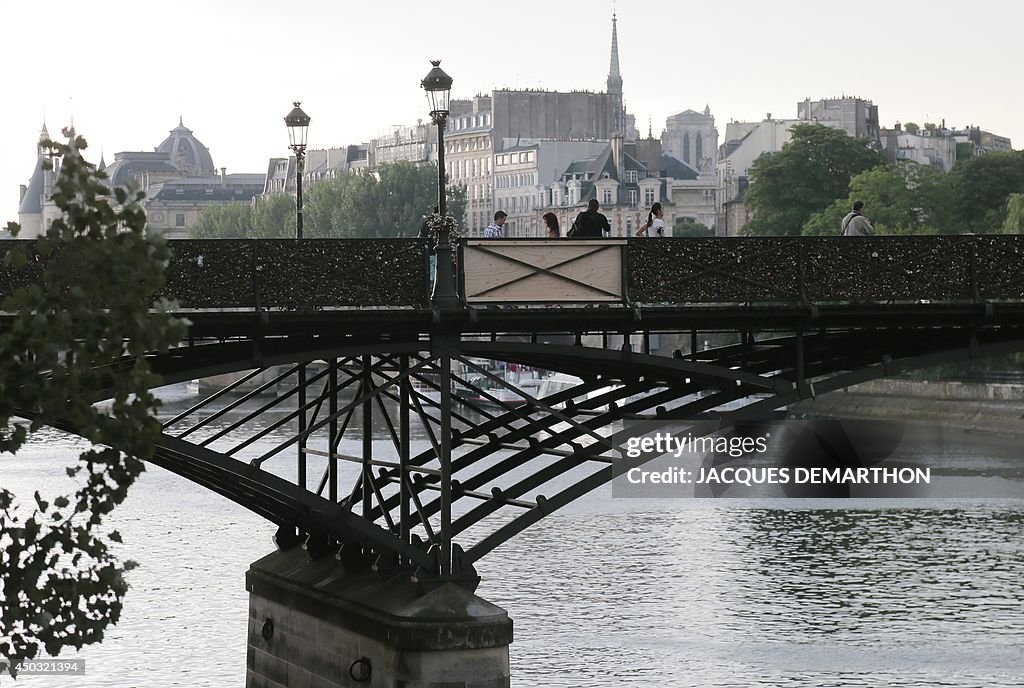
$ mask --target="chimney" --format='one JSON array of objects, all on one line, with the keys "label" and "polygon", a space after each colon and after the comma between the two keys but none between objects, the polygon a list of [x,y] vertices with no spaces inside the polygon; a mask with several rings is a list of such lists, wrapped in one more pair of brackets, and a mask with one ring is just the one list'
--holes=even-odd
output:
[{"label": "chimney", "polygon": [[901,132],[902,130],[902,126],[900,122],[897,122],[894,124],[894,128],[896,132]]},{"label": "chimney", "polygon": [[613,162],[616,173],[616,178],[620,183],[624,181],[623,138],[621,134],[616,133],[612,135],[611,141]]},{"label": "chimney", "polygon": [[226,186],[226,167],[221,167],[220,170],[221,185],[222,187]]}]

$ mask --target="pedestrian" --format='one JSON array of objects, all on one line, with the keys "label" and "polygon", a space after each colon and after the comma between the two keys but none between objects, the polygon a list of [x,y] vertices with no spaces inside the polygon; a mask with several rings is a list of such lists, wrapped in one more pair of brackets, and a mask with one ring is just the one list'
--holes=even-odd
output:
[{"label": "pedestrian", "polygon": [[587,211],[578,214],[567,236],[573,238],[602,238],[611,232],[610,225],[606,216],[599,212],[599,202],[595,199],[589,199]]},{"label": "pedestrian", "polygon": [[841,236],[870,236],[874,234],[873,227],[867,218],[863,214],[864,203],[858,199],[853,205],[852,211],[844,217],[841,223]]},{"label": "pedestrian", "polygon": [[546,229],[546,238],[560,238],[560,230],[557,216],[551,212],[543,214],[543,219]]},{"label": "pedestrian", "polygon": [[652,206],[646,223],[638,228],[636,235],[644,237],[664,237],[665,233],[665,223],[663,219],[664,212],[661,202],[655,202]]},{"label": "pedestrian", "polygon": [[502,228],[507,218],[507,214],[503,211],[499,210],[494,215],[494,220],[484,231],[483,238],[502,238]]}]

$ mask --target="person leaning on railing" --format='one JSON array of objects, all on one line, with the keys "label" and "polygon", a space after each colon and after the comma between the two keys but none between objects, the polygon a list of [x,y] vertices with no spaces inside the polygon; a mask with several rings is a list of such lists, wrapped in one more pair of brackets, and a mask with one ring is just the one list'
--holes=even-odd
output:
[{"label": "person leaning on railing", "polygon": [[600,203],[595,199],[590,199],[587,211],[579,213],[567,235],[570,238],[603,238],[611,233],[611,228],[606,216],[598,211]]}]

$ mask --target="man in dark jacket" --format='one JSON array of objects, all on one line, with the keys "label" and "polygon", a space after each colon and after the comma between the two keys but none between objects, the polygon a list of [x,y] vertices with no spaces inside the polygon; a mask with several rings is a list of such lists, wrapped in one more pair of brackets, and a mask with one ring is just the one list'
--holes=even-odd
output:
[{"label": "man in dark jacket", "polygon": [[590,199],[587,211],[579,213],[567,236],[571,238],[603,238],[606,233],[610,234],[611,230],[607,217],[598,211],[600,205],[596,199]]}]

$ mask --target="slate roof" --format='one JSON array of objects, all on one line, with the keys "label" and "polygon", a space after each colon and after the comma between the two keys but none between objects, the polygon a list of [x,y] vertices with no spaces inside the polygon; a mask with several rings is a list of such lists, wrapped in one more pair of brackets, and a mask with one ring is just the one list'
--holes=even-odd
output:
[{"label": "slate roof", "polygon": [[112,186],[119,186],[127,184],[132,177],[141,177],[143,172],[157,172],[176,175],[180,174],[179,170],[171,164],[169,155],[165,153],[133,152],[116,153],[115,161],[109,164],[104,171],[108,176],[108,184]]},{"label": "slate roof", "polygon": [[262,193],[264,186],[264,175],[239,174],[237,175],[228,175],[224,184],[219,176],[185,178],[168,181],[150,189],[149,199],[170,202],[250,202],[253,197]]},{"label": "slate roof", "polygon": [[183,172],[195,174],[212,174],[216,172],[212,157],[207,147],[199,141],[179,118],[179,126],[170,131],[170,135],[154,150],[158,152],[170,153],[170,163]]},{"label": "slate roof", "polygon": [[680,180],[692,180],[699,178],[699,172],[690,165],[668,154],[662,153],[662,168],[665,177]]},{"label": "slate roof", "polygon": [[42,212],[42,197],[44,185],[44,176],[45,172],[42,167],[44,160],[40,155],[36,162],[35,168],[19,208],[19,214],[38,214]]}]

